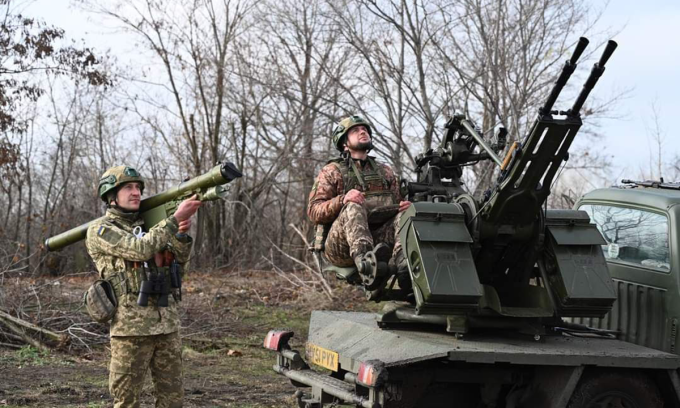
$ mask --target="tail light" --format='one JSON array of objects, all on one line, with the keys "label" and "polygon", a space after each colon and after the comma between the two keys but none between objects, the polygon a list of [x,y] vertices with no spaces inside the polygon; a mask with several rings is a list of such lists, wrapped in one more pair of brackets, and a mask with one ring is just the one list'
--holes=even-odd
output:
[{"label": "tail light", "polygon": [[357,381],[366,386],[373,387],[377,385],[382,369],[371,362],[365,362],[360,364],[359,370],[357,376]]},{"label": "tail light", "polygon": [[294,336],[294,332],[290,331],[276,330],[271,330],[267,335],[264,341],[264,347],[268,349],[276,351],[280,351],[282,346],[288,343],[289,339]]}]

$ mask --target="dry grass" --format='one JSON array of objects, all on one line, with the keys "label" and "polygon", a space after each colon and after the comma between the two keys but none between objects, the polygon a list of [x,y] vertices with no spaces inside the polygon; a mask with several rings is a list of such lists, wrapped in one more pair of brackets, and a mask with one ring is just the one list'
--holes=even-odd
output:
[{"label": "dry grass", "polygon": [[[375,310],[377,306],[365,302],[360,291],[341,282],[331,281],[332,299],[323,291],[317,277],[307,271],[290,272],[283,277],[280,272],[259,270],[243,272],[190,273],[185,283],[183,296],[182,332],[184,347],[186,407],[296,407],[291,396],[294,390],[287,380],[271,371],[274,355],[260,346],[269,329],[283,327],[293,329],[296,333],[292,345],[299,348],[306,339],[310,312],[319,309],[352,310]],[[69,335],[70,341],[61,348],[43,351],[22,344],[0,324],[0,342],[17,344],[22,349],[0,348],[0,372],[4,373],[0,386],[0,406],[43,406],[102,407],[111,405],[107,390],[108,326],[91,322],[81,305],[82,293],[95,278],[94,273],[50,279],[5,279],[0,289],[0,307],[13,315],[54,331]],[[144,400],[151,405],[151,384],[147,382]]]}]

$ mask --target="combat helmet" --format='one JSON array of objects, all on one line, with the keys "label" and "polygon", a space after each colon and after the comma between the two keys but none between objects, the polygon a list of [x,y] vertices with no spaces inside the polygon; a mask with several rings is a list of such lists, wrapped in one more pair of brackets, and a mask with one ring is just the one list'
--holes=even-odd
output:
[{"label": "combat helmet", "polygon": [[98,194],[103,201],[108,204],[110,201],[109,197],[112,192],[114,194],[120,186],[126,183],[133,182],[139,182],[141,185],[141,191],[144,192],[144,180],[134,168],[128,166],[122,165],[108,169],[100,178],[98,186]]},{"label": "combat helmet", "polygon": [[332,141],[338,151],[343,152],[344,150],[344,145],[347,133],[350,129],[356,126],[361,125],[365,126],[370,136],[372,137],[372,125],[366,120],[360,116],[354,115],[345,118],[341,120],[335,128],[332,135]]}]

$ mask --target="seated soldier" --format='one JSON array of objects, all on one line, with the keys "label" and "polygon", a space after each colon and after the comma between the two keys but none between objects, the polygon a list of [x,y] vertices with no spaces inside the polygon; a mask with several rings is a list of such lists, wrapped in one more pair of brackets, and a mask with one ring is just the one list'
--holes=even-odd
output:
[{"label": "seated soldier", "polygon": [[410,203],[402,198],[397,177],[388,165],[378,163],[368,152],[373,148],[372,139],[372,128],[369,122],[358,116],[350,116],[342,120],[335,129],[332,135],[333,143],[341,153],[341,157],[330,161],[321,171],[310,193],[308,203],[308,216],[316,224],[324,225],[327,236],[323,252],[327,260],[334,265],[344,267],[356,265],[360,273],[366,274],[375,273],[367,270],[367,258],[379,244],[392,250],[391,264],[396,265],[400,288],[410,287],[410,280],[405,259],[397,235],[399,215],[409,207]]}]

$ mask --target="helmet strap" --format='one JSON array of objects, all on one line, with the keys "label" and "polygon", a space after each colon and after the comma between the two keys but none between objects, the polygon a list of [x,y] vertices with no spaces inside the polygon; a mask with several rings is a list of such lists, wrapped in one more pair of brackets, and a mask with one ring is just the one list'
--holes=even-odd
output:
[{"label": "helmet strap", "polygon": [[107,205],[107,208],[110,209],[114,209],[123,213],[130,214],[134,213],[138,213],[140,211],[136,211],[128,210],[118,205],[116,200],[113,200],[113,204],[109,202]]},{"label": "helmet strap", "polygon": [[110,191],[112,192],[107,193],[107,208],[111,208],[115,209],[124,213],[129,213],[138,212],[136,211],[130,211],[123,208],[118,205],[117,198],[117,194],[118,190],[116,188],[115,191]]},{"label": "helmet strap", "polygon": [[[117,207],[117,189],[115,188],[111,191],[107,192],[105,196],[106,198],[106,202],[107,208],[112,207]],[[114,204],[110,204],[113,200]]]}]

